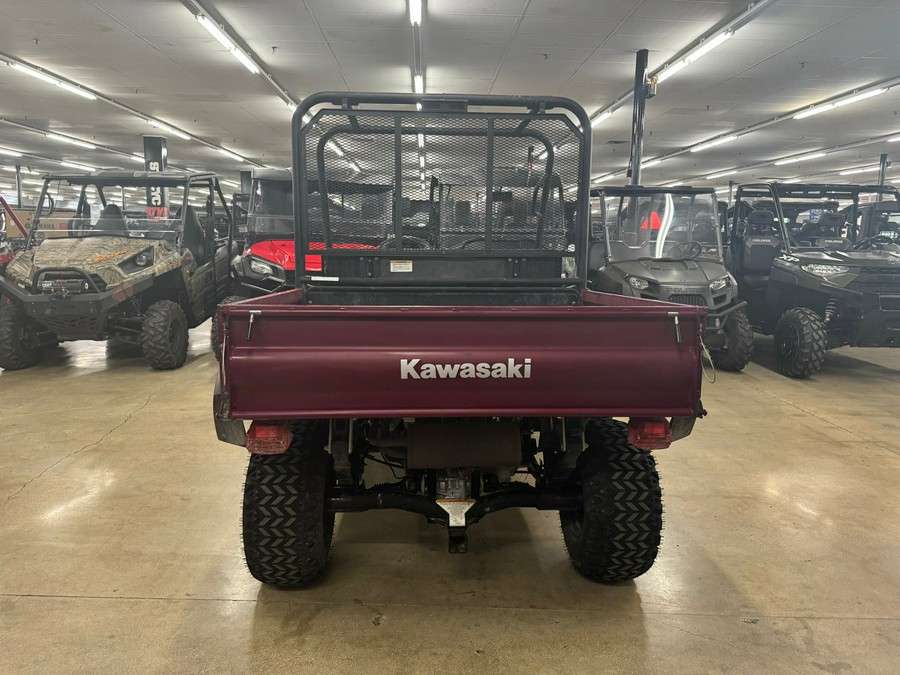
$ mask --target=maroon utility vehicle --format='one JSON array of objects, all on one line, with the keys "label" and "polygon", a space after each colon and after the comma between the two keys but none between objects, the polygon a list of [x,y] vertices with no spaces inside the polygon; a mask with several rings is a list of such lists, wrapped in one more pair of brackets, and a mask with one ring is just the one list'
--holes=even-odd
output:
[{"label": "maroon utility vehicle", "polygon": [[[292,121],[296,261],[300,263],[293,290],[219,307],[220,369],[214,401],[217,436],[251,451],[243,503],[243,544],[250,573],[262,582],[299,587],[321,575],[329,556],[336,513],[392,508],[415,512],[448,528],[450,552],[467,551],[467,527],[494,511],[517,506],[559,511],[564,541],[576,569],[599,582],[631,579],[649,570],[657,554],[662,524],[662,499],[652,451],[688,434],[700,414],[702,308],[604,294],[586,290],[589,232],[590,123],[582,107],[567,99],[473,95],[432,98],[401,94],[352,94],[321,93],[306,98]],[[395,481],[367,486],[365,469],[372,463],[389,465]],[[383,210],[366,198],[390,185],[390,208]],[[348,199],[347,182],[378,186]],[[409,209],[409,203],[428,200],[428,209]],[[347,248],[362,241],[374,248]]]}]

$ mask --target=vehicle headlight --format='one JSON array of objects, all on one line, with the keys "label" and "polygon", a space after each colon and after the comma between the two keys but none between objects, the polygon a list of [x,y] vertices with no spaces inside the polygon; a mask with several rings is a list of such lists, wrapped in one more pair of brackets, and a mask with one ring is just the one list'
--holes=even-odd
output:
[{"label": "vehicle headlight", "polygon": [[812,274],[823,277],[847,273],[850,269],[849,266],[841,265],[815,264],[805,264],[800,267],[805,271]]},{"label": "vehicle headlight", "polygon": [[136,271],[150,266],[154,263],[155,257],[154,248],[150,247],[141,251],[119,264],[122,269],[128,273],[132,273]]},{"label": "vehicle headlight", "polygon": [[649,287],[649,283],[647,280],[637,277],[628,277],[628,281],[631,287],[640,290],[644,290]]},{"label": "vehicle headlight", "polygon": [[726,276],[715,280],[711,282],[709,286],[711,291],[718,291],[723,289],[727,287],[730,283],[730,277]]},{"label": "vehicle headlight", "polygon": [[250,264],[250,268],[252,272],[264,276],[271,276],[274,274],[274,270],[272,266],[263,262],[256,260],[251,260]]}]

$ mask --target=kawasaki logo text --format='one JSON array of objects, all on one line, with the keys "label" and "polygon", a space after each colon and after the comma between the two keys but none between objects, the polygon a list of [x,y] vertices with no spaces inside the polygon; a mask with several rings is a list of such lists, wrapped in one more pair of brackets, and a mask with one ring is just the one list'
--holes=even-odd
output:
[{"label": "kawasaki logo text", "polygon": [[488,363],[489,362],[472,363],[440,364],[432,363],[421,363],[421,359],[400,359],[400,375],[402,380],[413,379],[417,380],[422,379],[531,379],[531,358],[525,358],[522,363],[511,357],[504,362]]}]

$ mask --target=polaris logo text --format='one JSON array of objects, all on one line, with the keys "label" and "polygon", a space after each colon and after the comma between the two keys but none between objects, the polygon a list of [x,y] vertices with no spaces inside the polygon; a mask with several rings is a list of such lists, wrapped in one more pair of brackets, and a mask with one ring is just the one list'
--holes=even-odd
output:
[{"label": "polaris logo text", "polygon": [[452,364],[421,363],[421,359],[400,359],[400,375],[402,380],[412,379],[416,380],[423,379],[531,379],[531,358],[525,358],[522,363],[513,358],[509,358],[506,362],[456,363]]}]

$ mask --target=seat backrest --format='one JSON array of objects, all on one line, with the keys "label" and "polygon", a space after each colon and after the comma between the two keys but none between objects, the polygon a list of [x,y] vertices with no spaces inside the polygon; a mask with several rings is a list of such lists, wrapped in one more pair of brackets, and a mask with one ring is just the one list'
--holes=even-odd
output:
[{"label": "seat backrest", "polygon": [[781,237],[777,235],[777,228],[774,215],[769,211],[753,211],[748,215],[746,233],[743,245],[742,271],[746,273],[767,275],[782,246]]},{"label": "seat backrest", "polygon": [[831,237],[841,237],[842,229],[846,225],[846,220],[843,214],[831,212],[825,212],[821,214],[818,225],[819,225],[820,236]]},{"label": "seat backrest", "polygon": [[101,212],[97,222],[94,227],[95,230],[109,232],[127,232],[127,224],[121,209],[117,204],[109,203]]},{"label": "seat backrest", "polygon": [[207,250],[205,233],[192,206],[187,206],[184,215],[184,231],[183,238],[185,247],[190,251],[198,265],[206,263],[207,257]]},{"label": "seat backrest", "polygon": [[757,236],[761,235],[766,236],[773,235],[777,232],[775,215],[770,211],[764,210],[756,210],[749,213],[747,219],[747,234]]}]

